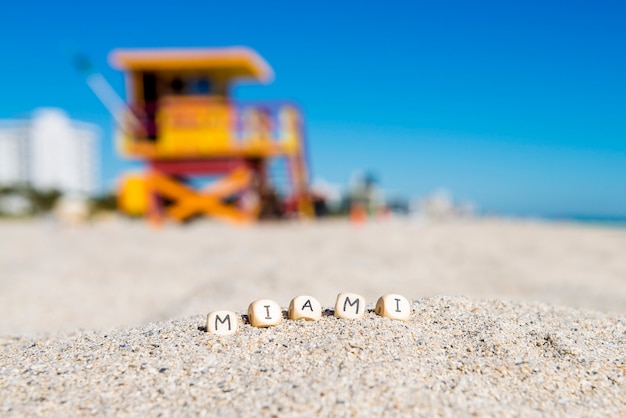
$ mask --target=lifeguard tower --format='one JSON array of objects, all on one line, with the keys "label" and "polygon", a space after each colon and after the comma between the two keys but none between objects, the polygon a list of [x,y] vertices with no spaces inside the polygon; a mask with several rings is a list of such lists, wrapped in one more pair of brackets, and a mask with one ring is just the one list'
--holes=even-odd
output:
[{"label": "lifeguard tower", "polygon": [[268,83],[273,77],[273,72],[267,63],[252,50],[240,47],[209,49],[114,50],[110,56],[111,65],[125,72],[128,105],[118,137],[118,147],[124,156],[145,161],[145,173],[125,175],[119,186],[118,195],[120,208],[129,214],[147,216],[156,223],[166,218],[183,222],[194,216],[203,215],[236,222],[248,222],[267,217],[313,217],[313,208],[310,199],[301,112],[292,102],[239,102],[230,98],[230,90],[234,82],[245,81]]}]

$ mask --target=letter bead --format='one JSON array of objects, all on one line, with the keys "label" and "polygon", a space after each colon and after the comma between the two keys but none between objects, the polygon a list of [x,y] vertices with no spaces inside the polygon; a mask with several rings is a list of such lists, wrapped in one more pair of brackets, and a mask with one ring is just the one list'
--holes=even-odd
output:
[{"label": "letter bead", "polygon": [[408,321],[411,313],[411,307],[409,301],[403,296],[396,294],[389,294],[382,296],[378,300],[375,309],[375,313],[383,317],[390,318],[395,320]]},{"label": "letter bead", "polygon": [[250,303],[248,310],[248,316],[250,324],[255,327],[268,327],[277,325],[282,322],[282,310],[280,306],[277,302],[267,299],[261,299]]},{"label": "letter bead", "polygon": [[315,297],[303,295],[295,297],[291,300],[288,311],[288,318],[293,320],[304,319],[308,321],[315,321],[321,319],[322,310],[320,302]]},{"label": "letter bead", "polygon": [[206,328],[209,333],[220,335],[231,335],[236,333],[239,328],[239,316],[234,312],[223,310],[211,312],[208,314]]},{"label": "letter bead", "polygon": [[366,302],[364,297],[354,293],[340,293],[337,297],[334,314],[336,318],[351,319],[356,319],[363,318],[365,313],[365,306]]}]

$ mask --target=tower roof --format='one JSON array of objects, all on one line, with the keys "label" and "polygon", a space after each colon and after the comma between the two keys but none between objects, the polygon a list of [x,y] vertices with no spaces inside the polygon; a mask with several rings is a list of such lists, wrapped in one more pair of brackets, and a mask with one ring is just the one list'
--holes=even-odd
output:
[{"label": "tower roof", "polygon": [[123,71],[172,71],[181,70],[188,71],[213,72],[218,71],[224,73],[231,78],[251,79],[266,83],[273,79],[273,71],[267,62],[253,50],[245,47],[226,47],[222,48],[196,48],[174,49],[116,49],[108,56],[112,66]]}]

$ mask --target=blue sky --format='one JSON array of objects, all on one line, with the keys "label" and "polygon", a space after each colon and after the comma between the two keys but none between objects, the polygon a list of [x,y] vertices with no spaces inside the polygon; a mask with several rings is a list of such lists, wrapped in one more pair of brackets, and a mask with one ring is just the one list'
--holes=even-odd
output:
[{"label": "blue sky", "polygon": [[529,215],[573,215],[626,216],[626,2],[535,2],[531,1],[455,2],[286,2],[119,2],[13,2],[4,5],[0,19],[0,118],[23,117],[39,106],[63,107],[73,118],[95,123],[102,127],[103,182],[108,185],[127,164],[116,157],[111,141],[112,119],[72,68],[60,45],[71,39],[85,51],[117,91],[123,93],[122,75],[109,67],[106,54],[117,47],[150,47],[247,45],[257,50],[275,68],[276,80],[269,86],[240,85],[234,93],[240,98],[297,100],[305,110],[313,176],[344,185],[354,170],[373,170],[389,193],[413,198],[445,186],[456,197],[472,200],[484,211]]}]

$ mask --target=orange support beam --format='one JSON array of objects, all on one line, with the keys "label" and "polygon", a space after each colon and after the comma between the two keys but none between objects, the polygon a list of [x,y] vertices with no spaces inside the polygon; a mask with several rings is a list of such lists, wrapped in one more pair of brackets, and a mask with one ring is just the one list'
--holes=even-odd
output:
[{"label": "orange support beam", "polygon": [[[241,167],[200,191],[196,191],[164,174],[154,171],[149,174],[148,179],[149,188],[154,195],[167,198],[175,202],[167,211],[167,215],[180,222],[195,214],[200,213],[236,223],[245,223],[253,221],[256,215],[256,211],[248,211],[223,203],[223,199],[245,190],[249,187],[253,177],[252,171],[245,167]],[[154,213],[153,219],[158,219],[158,214]],[[150,212],[158,209],[153,207]]]}]

